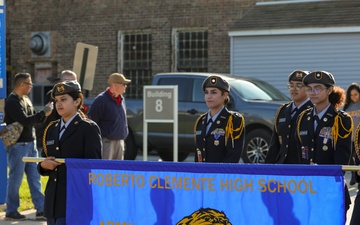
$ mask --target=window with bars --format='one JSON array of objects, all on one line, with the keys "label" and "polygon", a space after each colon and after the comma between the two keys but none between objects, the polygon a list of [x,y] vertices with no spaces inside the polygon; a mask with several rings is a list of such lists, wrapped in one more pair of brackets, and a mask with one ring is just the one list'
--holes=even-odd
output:
[{"label": "window with bars", "polygon": [[151,34],[122,34],[122,45],[123,65],[122,69],[125,76],[132,81],[126,90],[126,97],[135,98],[142,98],[143,94],[143,86],[151,84],[152,66],[151,60],[152,54],[152,39]]},{"label": "window with bars", "polygon": [[187,31],[177,30],[175,33],[175,66],[174,70],[180,72],[208,72],[208,32],[205,30],[199,30],[197,31],[193,30]]}]

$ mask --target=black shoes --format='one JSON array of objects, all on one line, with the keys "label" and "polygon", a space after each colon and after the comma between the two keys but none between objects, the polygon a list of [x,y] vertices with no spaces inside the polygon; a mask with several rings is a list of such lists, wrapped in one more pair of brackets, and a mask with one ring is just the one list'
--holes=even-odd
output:
[{"label": "black shoes", "polygon": [[25,220],[26,218],[26,217],[18,212],[11,212],[13,213],[6,214],[5,219],[6,220]]},{"label": "black shoes", "polygon": [[45,222],[46,218],[46,216],[45,218],[43,212],[37,212],[36,214],[36,218],[35,216],[36,220],[44,220]]}]

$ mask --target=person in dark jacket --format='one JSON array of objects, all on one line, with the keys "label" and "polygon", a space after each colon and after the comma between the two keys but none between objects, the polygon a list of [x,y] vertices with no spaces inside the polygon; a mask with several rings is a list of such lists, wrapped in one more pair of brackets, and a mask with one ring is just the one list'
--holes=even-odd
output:
[{"label": "person in dark jacket", "polygon": [[[296,139],[297,145],[301,152],[301,163],[313,165],[321,164],[332,165],[348,165],[351,154],[351,137],[353,129],[353,125],[352,118],[345,112],[339,109],[345,100],[345,92],[341,87],[335,86],[335,78],[331,73],[324,71],[315,71],[310,73],[303,78],[303,82],[306,87],[306,90],[311,101],[315,106],[304,111],[299,115],[297,120]],[[345,216],[351,202],[347,186],[345,185]]]},{"label": "person in dark jacket", "polygon": [[91,119],[98,124],[101,130],[103,148],[102,159],[114,159],[123,160],[125,152],[125,140],[129,133],[128,128],[127,120],[125,99],[123,95],[125,93],[127,86],[132,80],[126,79],[124,75],[118,73],[114,73],[109,76],[108,83],[109,87],[97,96],[92,104],[88,114]]},{"label": "person in dark jacket", "polygon": [[52,96],[55,101],[57,111],[62,119],[50,122],[45,129],[43,140],[43,157],[47,158],[38,165],[38,171],[43,176],[49,176],[45,192],[45,196],[44,215],[47,219],[48,225],[66,225],[66,164],[59,163],[56,158],[74,158],[101,159],[102,144],[101,139],[100,130],[96,123],[86,117],[81,110],[84,98],[78,81],[65,81],[55,85],[52,92]]},{"label": "person in dark jacket", "polygon": [[9,168],[9,173],[7,190],[6,203],[7,207],[6,212],[6,220],[22,220],[26,217],[18,212],[18,208],[20,203],[19,194],[19,189],[23,179],[24,172],[25,172],[29,186],[32,200],[37,211],[36,216],[37,219],[43,219],[43,207],[44,197],[41,190],[40,176],[37,172],[35,163],[21,161],[23,157],[38,157],[38,151],[36,147],[35,130],[34,125],[38,123],[42,123],[47,116],[49,116],[53,108],[52,103],[47,104],[43,110],[39,112],[36,112],[30,99],[27,95],[29,94],[33,85],[30,73],[17,73],[14,78],[14,89],[5,101],[5,115],[4,122],[7,124],[11,124],[18,121],[23,126],[23,130],[19,138],[16,143],[6,148],[8,166]]},{"label": "person in dark jacket", "polygon": [[274,127],[270,144],[269,150],[264,163],[283,164],[300,164],[300,151],[298,151],[295,139],[296,118],[302,111],[311,107],[312,107],[312,103],[307,96],[304,85],[302,82],[303,77],[309,73],[308,71],[294,70],[288,77],[289,82],[288,87],[290,95],[292,101],[285,104],[280,107],[277,112],[275,116],[274,123]]},{"label": "person in dark jacket", "polygon": [[209,111],[198,118],[195,124],[195,145],[196,149],[195,156],[195,162],[213,162],[234,163],[238,163],[244,146],[245,132],[245,122],[244,118],[240,113],[229,111],[225,106],[229,101],[230,86],[228,82],[219,76],[210,76],[204,80],[202,87],[205,94],[205,99],[206,103],[209,108]]}]

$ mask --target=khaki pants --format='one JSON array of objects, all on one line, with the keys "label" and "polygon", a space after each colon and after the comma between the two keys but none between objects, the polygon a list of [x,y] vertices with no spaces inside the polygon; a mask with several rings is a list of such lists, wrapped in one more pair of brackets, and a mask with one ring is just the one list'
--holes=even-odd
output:
[{"label": "khaki pants", "polygon": [[103,147],[102,158],[103,159],[111,159],[124,160],[125,146],[124,140],[120,139],[121,140],[110,140],[106,138],[102,138]]}]

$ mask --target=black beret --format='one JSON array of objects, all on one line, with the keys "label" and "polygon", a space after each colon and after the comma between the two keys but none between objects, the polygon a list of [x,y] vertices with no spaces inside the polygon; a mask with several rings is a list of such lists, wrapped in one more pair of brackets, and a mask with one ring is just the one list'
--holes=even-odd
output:
[{"label": "black beret", "polygon": [[292,81],[298,81],[302,82],[303,79],[306,75],[310,73],[309,71],[296,70],[294,71],[288,76],[289,82]]},{"label": "black beret", "polygon": [[230,86],[228,82],[222,78],[218,76],[209,76],[209,77],[205,79],[202,85],[203,91],[205,91],[205,88],[210,87],[215,87],[224,90],[228,92],[230,91]]},{"label": "black beret", "polygon": [[52,90],[51,97],[54,98],[55,96],[62,95],[75,92],[75,93],[79,93],[81,92],[81,88],[79,83],[76,81],[65,81],[63,82],[62,82],[55,84]]},{"label": "black beret", "polygon": [[313,71],[304,77],[303,80],[304,85],[307,85],[311,83],[320,83],[325,85],[332,86],[335,84],[335,80],[334,76],[330,73],[326,71]]}]

